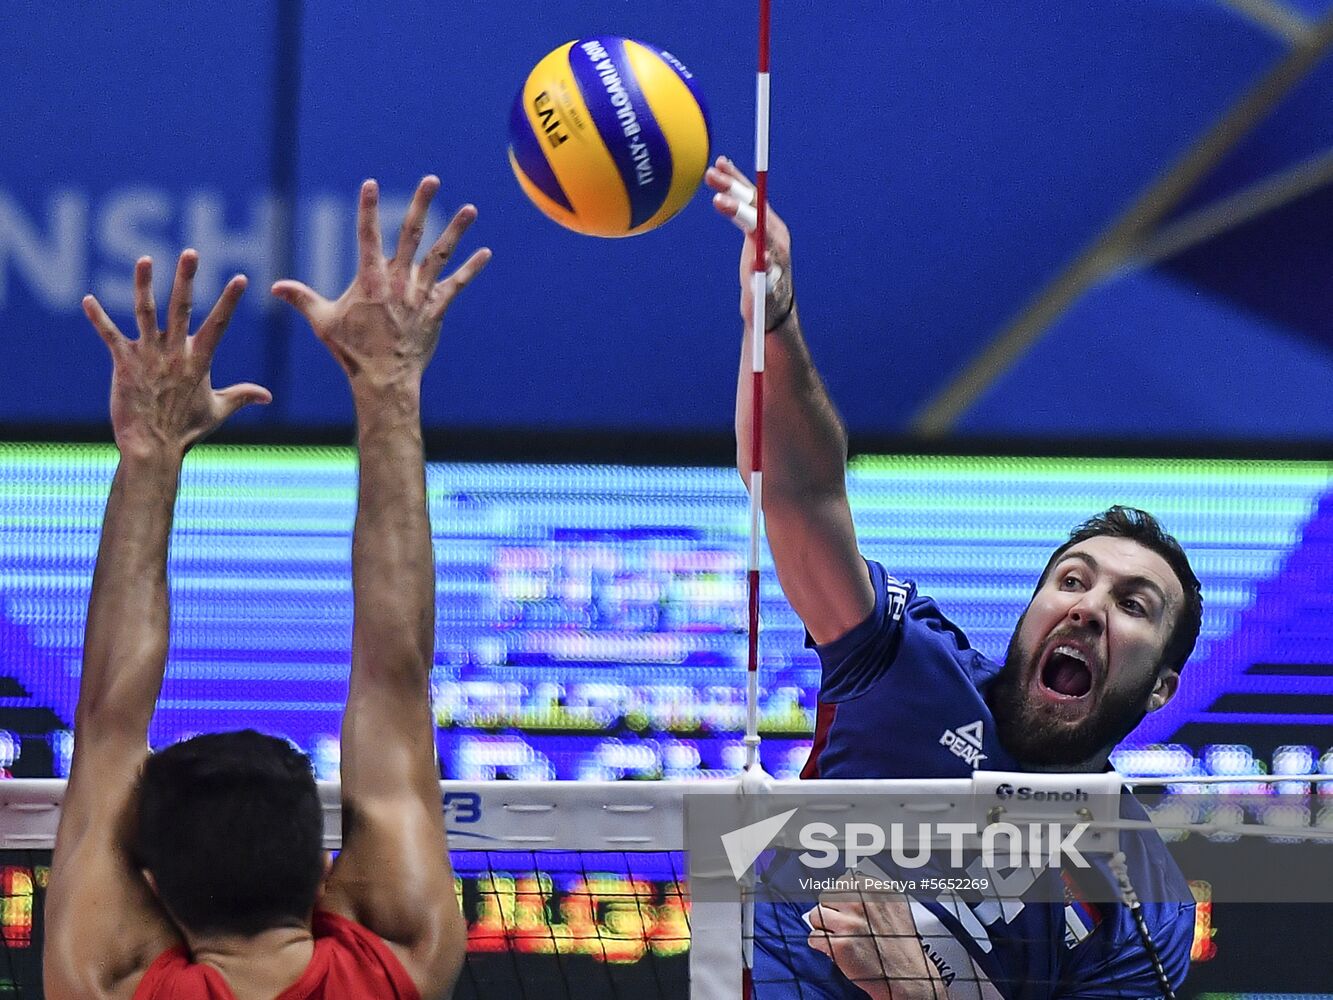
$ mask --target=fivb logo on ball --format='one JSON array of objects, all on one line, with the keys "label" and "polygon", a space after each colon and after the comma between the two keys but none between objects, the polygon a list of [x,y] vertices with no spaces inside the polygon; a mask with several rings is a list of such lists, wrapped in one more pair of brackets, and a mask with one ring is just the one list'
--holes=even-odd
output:
[{"label": "fivb logo on ball", "polygon": [[672,54],[633,40],[605,36],[568,42],[541,59],[517,95],[511,112],[509,160],[523,191],[543,213],[567,228],[590,235],[613,237],[639,234],[655,228],[675,215],[688,201],[699,184],[709,159],[709,127],[706,109],[688,70]]}]

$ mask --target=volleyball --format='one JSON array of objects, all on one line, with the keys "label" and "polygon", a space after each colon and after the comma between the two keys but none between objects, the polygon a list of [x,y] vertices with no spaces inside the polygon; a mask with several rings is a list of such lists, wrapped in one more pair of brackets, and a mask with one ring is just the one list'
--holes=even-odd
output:
[{"label": "volleyball", "polygon": [[576,232],[601,237],[632,236],[652,230],[678,213],[694,193],[709,162],[709,125],[707,111],[690,72],[673,54],[645,43],[618,37],[600,36],[572,41],[553,50],[535,66],[515,98],[511,112],[509,162],[524,193],[547,217]]}]

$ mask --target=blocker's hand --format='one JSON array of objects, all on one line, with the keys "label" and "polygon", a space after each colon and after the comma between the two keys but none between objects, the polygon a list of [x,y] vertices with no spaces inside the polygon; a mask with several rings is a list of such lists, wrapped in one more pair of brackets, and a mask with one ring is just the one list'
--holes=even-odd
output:
[{"label": "blocker's hand", "polygon": [[159,328],[152,290],[152,260],[140,257],[134,268],[135,306],[138,339],[125,338],[93,295],[86,295],[81,304],[88,318],[109,349],[113,360],[110,412],[116,443],[122,454],[151,455],[165,450],[182,454],[246,404],[271,402],[269,390],[252,383],[240,383],[218,390],[212,389],[210,371],[212,358],[247,283],[241,274],[230,279],[203,324],[192,337],[189,333],[193,284],[198,265],[198,252],[187,248],[179,258],[169,304],[166,330]]},{"label": "blocker's hand", "polygon": [[923,950],[907,900],[899,894],[839,889],[821,894],[818,904],[805,915],[812,929],[807,941],[811,947],[829,956],[848,979],[877,1000],[945,1000],[947,992],[940,974]]},{"label": "blocker's hand", "polygon": [[[751,285],[756,249],[753,234],[756,223],[756,189],[747,177],[726,157],[720,156],[705,174],[705,181],[714,191],[713,204],[718,213],[729,219],[746,234],[740,259],[741,313],[747,329],[753,321],[753,300]],[[770,202],[766,219],[766,249],[768,256],[768,293],[765,306],[766,326],[769,330],[777,329],[792,313],[794,291],[792,279],[790,232],[782,219],[774,212]]]},{"label": "blocker's hand", "polygon": [[457,294],[482,270],[491,257],[490,249],[480,248],[444,280],[436,280],[465,232],[478,215],[472,204],[460,208],[418,266],[413,262],[423,235],[427,211],[441,181],[430,175],[421,180],[402,224],[394,257],[383,257],[378,205],[379,191],[376,181],[367,179],[361,186],[357,222],[359,261],[356,277],[338,299],[331,302],[297,280],[275,282],[271,292],[300,311],[355,385],[382,386],[413,379],[418,382],[435,349],[443,315]]}]

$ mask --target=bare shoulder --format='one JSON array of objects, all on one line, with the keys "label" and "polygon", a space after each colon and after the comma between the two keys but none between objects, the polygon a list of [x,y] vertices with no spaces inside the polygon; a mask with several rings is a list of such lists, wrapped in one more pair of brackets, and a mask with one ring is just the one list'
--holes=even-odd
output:
[{"label": "bare shoulder", "polygon": [[[359,798],[349,802],[344,786],[343,818],[344,828],[343,850],[332,869],[320,907],[352,920],[380,938],[400,962],[424,998],[447,996],[461,968],[467,933],[458,904],[437,795],[427,802],[418,795]],[[428,783],[438,790],[438,782]]]},{"label": "bare shoulder", "polygon": [[148,750],[128,751],[106,744],[77,760],[64,800],[45,906],[44,977],[47,996],[130,998],[147,968],[159,954],[182,941],[133,861],[131,835],[138,767]]},{"label": "bare shoulder", "polygon": [[90,974],[89,970],[74,970],[61,968],[48,957],[44,958],[43,985],[43,996],[48,1000],[133,1000],[146,969],[134,974],[122,977],[114,982],[107,982],[102,975]]},{"label": "bare shoulder", "polygon": [[403,967],[421,995],[422,1000],[445,1000],[452,995],[453,989],[461,971],[464,959],[464,949],[455,947],[453,932],[446,932],[442,928],[433,941],[420,940],[414,949],[385,940],[385,943]]},{"label": "bare shoulder", "polygon": [[175,931],[146,887],[139,891],[123,874],[126,866],[115,850],[89,842],[65,855],[63,867],[53,869],[46,905],[43,963],[44,995],[48,998],[131,1000],[149,966],[162,952],[180,942]]}]

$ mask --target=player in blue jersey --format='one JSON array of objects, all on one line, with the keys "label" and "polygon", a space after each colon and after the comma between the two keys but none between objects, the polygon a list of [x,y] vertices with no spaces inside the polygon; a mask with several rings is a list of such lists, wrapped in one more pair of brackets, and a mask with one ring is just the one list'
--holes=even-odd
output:
[{"label": "player in blue jersey", "polygon": [[[763,514],[779,580],[823,665],[815,740],[804,778],[968,777],[976,770],[1104,771],[1111,751],[1145,716],[1169,702],[1200,631],[1200,586],[1180,546],[1145,512],[1116,507],[1079,526],[1051,557],[1000,664],[983,656],[932,600],[859,553],[845,486],[846,435],[803,341],[792,284],[789,232],[770,210],[768,225],[770,268],[764,409]],[[1055,870],[1036,876],[1064,881],[1064,902],[1018,900],[1004,905],[952,894],[917,898],[799,900],[760,906],[756,914],[755,993],[762,1000],[791,997],[996,998],[1136,998],[1161,996],[1184,980],[1195,923],[1189,887],[1154,833],[1120,837],[1151,945],[1129,911],[1088,879],[1111,879],[1103,860],[1077,878]],[[753,187],[728,160],[722,159],[706,174],[717,210],[747,231],[753,227]],[[743,364],[737,399],[738,462],[744,476],[750,467],[751,381]],[[753,240],[746,238],[741,261],[742,310],[749,358]]]}]

